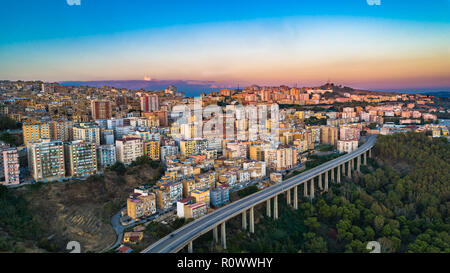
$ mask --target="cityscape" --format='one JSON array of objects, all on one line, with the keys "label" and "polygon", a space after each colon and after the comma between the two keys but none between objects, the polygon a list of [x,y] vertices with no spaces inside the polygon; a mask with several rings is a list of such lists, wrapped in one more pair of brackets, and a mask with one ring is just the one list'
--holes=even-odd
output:
[{"label": "cityscape", "polygon": [[[113,2],[107,7],[101,1],[62,1],[54,6],[24,8],[24,14],[45,9],[61,14],[61,26],[52,26],[46,18],[28,30],[1,18],[0,46],[0,149],[0,253],[145,253],[211,254],[294,253],[300,256],[304,253],[449,253],[450,130],[449,1],[428,3],[413,0],[402,14],[392,15],[401,8],[390,1],[350,1],[341,7],[330,1],[322,1],[324,16],[310,17],[320,4],[309,0],[281,5],[268,0],[257,4],[242,3],[241,12],[231,11],[237,0],[215,5],[207,2],[161,4],[157,1]],[[127,22],[114,19],[107,25],[91,13],[107,8],[113,16],[121,12]],[[213,268],[206,260],[193,260],[180,263],[177,268]],[[161,10],[148,18],[136,19],[141,13],[139,6]],[[6,7],[13,9],[22,4],[7,0]],[[257,262],[271,268],[272,257]],[[75,17],[86,21],[73,29]],[[163,18],[170,11],[174,22]]]}]

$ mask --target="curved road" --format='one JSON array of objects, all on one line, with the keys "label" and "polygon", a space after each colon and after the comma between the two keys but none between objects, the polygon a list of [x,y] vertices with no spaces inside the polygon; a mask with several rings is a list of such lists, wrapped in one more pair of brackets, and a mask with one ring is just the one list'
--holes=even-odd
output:
[{"label": "curved road", "polygon": [[180,250],[190,242],[227,220],[235,216],[252,207],[278,195],[294,187],[302,184],[323,173],[349,161],[366,152],[372,148],[376,141],[376,136],[372,134],[361,147],[351,153],[327,162],[317,167],[304,172],[281,183],[270,187],[225,206],[186,225],[158,241],[141,252],[144,253],[174,253]]}]

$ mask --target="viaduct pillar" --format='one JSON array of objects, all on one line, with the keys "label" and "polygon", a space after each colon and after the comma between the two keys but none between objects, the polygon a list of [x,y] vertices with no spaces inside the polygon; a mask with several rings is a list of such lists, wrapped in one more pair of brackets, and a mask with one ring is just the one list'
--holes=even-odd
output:
[{"label": "viaduct pillar", "polygon": [[298,209],[298,186],[295,186],[294,189],[294,209]]},{"label": "viaduct pillar", "polygon": [[289,188],[287,191],[287,198],[286,196],[287,200],[287,204],[290,205],[291,205],[291,191]]},{"label": "viaduct pillar", "polygon": [[277,220],[278,218],[278,198],[277,194],[274,198],[274,219]]},{"label": "viaduct pillar", "polygon": [[254,233],[254,207],[251,207],[250,210],[250,233]]},{"label": "viaduct pillar", "polygon": [[193,241],[190,241],[188,245],[188,253],[193,253]]},{"label": "viaduct pillar", "polygon": [[223,249],[226,249],[227,248],[226,243],[226,232],[225,223],[224,221],[221,225],[221,231],[222,245]]},{"label": "viaduct pillar", "polygon": [[308,182],[307,180],[304,184],[303,182],[304,196],[305,197],[309,196],[308,195]]},{"label": "viaduct pillar", "polygon": [[347,162],[348,166],[347,175],[350,179],[351,177],[351,161],[349,161]]},{"label": "viaduct pillar", "polygon": [[213,229],[213,239],[216,244],[218,241],[218,228],[216,225]]},{"label": "viaduct pillar", "polygon": [[341,183],[341,165],[338,165],[337,168],[337,182],[338,184]]},{"label": "viaduct pillar", "polygon": [[322,174],[319,174],[318,179],[318,185],[320,190],[323,190],[322,179]]}]

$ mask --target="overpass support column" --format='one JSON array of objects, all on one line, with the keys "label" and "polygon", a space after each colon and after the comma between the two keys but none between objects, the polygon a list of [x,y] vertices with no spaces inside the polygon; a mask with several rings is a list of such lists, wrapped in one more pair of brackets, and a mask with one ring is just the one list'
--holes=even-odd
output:
[{"label": "overpass support column", "polygon": [[188,253],[193,253],[193,241],[190,241],[188,245]]},{"label": "overpass support column", "polygon": [[328,174],[329,172],[328,169],[325,173],[325,189],[324,189],[326,193],[328,190],[328,185],[329,187],[328,182]]},{"label": "overpass support column", "polygon": [[349,161],[347,162],[348,166],[347,175],[350,179],[351,177],[351,161]]},{"label": "overpass support column", "polygon": [[304,193],[304,197],[307,197],[308,195],[308,182],[307,180],[304,184],[303,182]]},{"label": "overpass support column", "polygon": [[338,165],[337,168],[337,182],[338,184],[341,183],[341,165]]},{"label": "overpass support column", "polygon": [[357,159],[357,172],[360,172],[361,158],[361,156],[358,156]]},{"label": "overpass support column", "polygon": [[268,199],[266,202],[266,213],[267,217],[271,217],[271,199]]},{"label": "overpass support column", "polygon": [[322,179],[322,174],[319,174],[318,179],[318,185],[320,190],[323,190]]},{"label": "overpass support column", "polygon": [[293,199],[294,205],[294,209],[298,209],[298,186],[295,186],[294,189],[294,201]]},{"label": "overpass support column", "polygon": [[287,204],[290,205],[291,205],[291,191],[289,188],[287,191]]},{"label": "overpass support column", "polygon": [[251,207],[250,210],[250,233],[254,233],[254,207]]},{"label": "overpass support column", "polygon": [[355,160],[354,157],[351,161],[352,165],[351,163],[352,176],[355,172],[356,168],[355,164],[356,166],[355,161]]},{"label": "overpass support column", "polygon": [[274,198],[274,219],[277,220],[278,218],[278,198],[277,194]]},{"label": "overpass support column", "polygon": [[218,228],[216,225],[213,229],[213,239],[215,243],[218,243]]},{"label": "overpass support column", "polygon": [[366,165],[367,165],[367,152],[366,152],[362,155],[364,155],[363,164]]},{"label": "overpass support column", "polygon": [[310,198],[313,199],[314,199],[314,190],[315,192],[314,185],[314,178],[311,179],[310,188]]},{"label": "overpass support column", "polygon": [[222,245],[223,249],[226,249],[227,248],[226,243],[226,232],[225,223],[224,221],[221,225],[221,231]]},{"label": "overpass support column", "polygon": [[245,209],[242,213],[242,229],[245,230],[247,229],[247,212]]}]

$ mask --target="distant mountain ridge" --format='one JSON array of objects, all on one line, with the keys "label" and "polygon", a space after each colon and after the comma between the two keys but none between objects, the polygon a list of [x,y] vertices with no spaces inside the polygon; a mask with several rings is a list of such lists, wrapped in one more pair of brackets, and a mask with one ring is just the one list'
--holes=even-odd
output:
[{"label": "distant mountain ridge", "polygon": [[[99,87],[108,86],[118,88],[123,88],[136,90],[140,90],[140,89],[149,91],[162,90],[166,89],[168,86],[173,85],[177,87],[178,91],[184,92],[188,96],[198,96],[202,93],[207,93],[218,90],[222,88],[232,88],[232,87],[219,84],[213,81],[183,80],[158,80],[155,79],[151,80],[111,80],[89,81],[61,81],[60,84],[67,86],[84,86]],[[427,88],[421,89],[393,89],[377,90],[371,89],[367,90],[351,88],[346,86],[338,85],[331,83],[326,83],[325,85],[310,88],[332,89],[336,93],[340,94],[345,93],[363,94],[386,95],[396,95],[400,93],[419,94],[423,94],[437,97],[448,98],[450,97],[450,91],[438,90],[432,88],[427,91]]]},{"label": "distant mountain ridge", "polygon": [[436,97],[445,98],[450,98],[450,91],[438,91],[434,92],[425,92],[420,94],[427,95]]},{"label": "distant mountain ridge", "polygon": [[189,96],[198,96],[204,92],[209,92],[217,88],[216,83],[212,81],[195,81],[173,80],[152,80],[148,81],[144,80],[106,80],[102,81],[63,81],[59,83],[66,86],[83,86],[98,87],[109,86],[117,88],[123,88],[137,90],[141,89],[151,91],[159,90],[163,90],[172,85],[176,86],[178,90],[185,93]]}]

